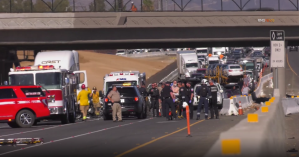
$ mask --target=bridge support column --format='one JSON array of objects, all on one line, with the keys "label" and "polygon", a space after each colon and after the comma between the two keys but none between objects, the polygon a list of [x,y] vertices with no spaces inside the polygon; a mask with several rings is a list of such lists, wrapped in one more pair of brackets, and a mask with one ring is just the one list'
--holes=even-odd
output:
[{"label": "bridge support column", "polygon": [[1,81],[0,83],[2,86],[4,81],[8,81],[8,74],[10,70],[10,68],[14,67],[13,66],[13,64],[14,62],[16,66],[19,66],[19,64],[17,56],[16,51],[12,50],[14,51],[10,51],[7,49],[0,49],[0,67],[1,65],[0,71],[1,69],[0,76],[0,81]]}]

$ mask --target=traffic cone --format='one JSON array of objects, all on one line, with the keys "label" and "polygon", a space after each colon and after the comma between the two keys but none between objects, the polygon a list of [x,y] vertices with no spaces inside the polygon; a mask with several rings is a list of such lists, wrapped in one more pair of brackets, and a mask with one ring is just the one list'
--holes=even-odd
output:
[{"label": "traffic cone", "polygon": [[243,110],[241,104],[241,100],[239,103],[239,109],[238,113],[239,115],[243,115]]}]

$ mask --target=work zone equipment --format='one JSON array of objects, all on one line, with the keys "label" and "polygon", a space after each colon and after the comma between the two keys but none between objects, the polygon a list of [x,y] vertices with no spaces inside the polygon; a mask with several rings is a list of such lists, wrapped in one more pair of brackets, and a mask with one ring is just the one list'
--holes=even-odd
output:
[{"label": "work zone equipment", "polygon": [[213,80],[218,83],[223,85],[227,85],[226,84],[234,82],[235,83],[239,82],[242,77],[243,79],[243,75],[237,76],[226,76],[223,74],[223,70],[220,66],[222,65],[219,65],[221,64],[217,65],[215,74],[217,75],[214,76],[210,75],[206,75],[205,78],[209,80],[211,80],[209,79]]},{"label": "work zone equipment", "polygon": [[11,138],[7,139],[0,139],[0,146],[4,146],[6,145],[10,146],[21,145],[38,144],[43,144],[43,138]]}]

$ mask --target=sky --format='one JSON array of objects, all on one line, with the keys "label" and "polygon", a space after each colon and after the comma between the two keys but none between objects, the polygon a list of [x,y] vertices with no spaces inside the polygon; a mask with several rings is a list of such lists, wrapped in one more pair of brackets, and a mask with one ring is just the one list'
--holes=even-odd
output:
[{"label": "sky", "polygon": [[[278,4],[280,1],[280,10],[296,10],[298,9],[294,6],[297,6],[297,0],[235,0],[236,4],[231,0],[222,0],[222,6],[223,10],[232,11],[236,11],[240,10],[238,6],[237,5],[241,6],[242,3],[243,9],[243,10],[259,8],[261,3],[262,8],[271,8],[275,10],[279,10]],[[176,3],[181,6],[181,2],[183,2],[183,6],[185,6],[185,10],[188,11],[201,11],[202,7],[202,2],[204,11],[210,11],[221,10],[221,0],[192,0],[188,4],[189,0],[174,0]],[[173,0],[152,0],[155,4],[155,10],[161,10],[161,7],[164,11],[168,10],[169,11],[179,11],[180,9],[173,1]],[[74,0],[75,1],[76,11],[80,11],[84,8],[88,8],[89,4],[93,2],[95,0]],[[127,4],[127,8],[128,10],[131,6],[132,1],[140,12],[141,6],[141,0],[122,0]],[[112,7],[108,4],[111,3],[114,7],[115,0],[105,0],[108,2],[105,2],[106,6],[106,10],[108,10]],[[73,5],[73,0],[68,0],[69,1],[71,6]],[[161,1],[162,1],[163,8],[161,6]],[[46,1],[52,1],[50,0],[43,0]],[[291,3],[292,1],[294,5]]]}]

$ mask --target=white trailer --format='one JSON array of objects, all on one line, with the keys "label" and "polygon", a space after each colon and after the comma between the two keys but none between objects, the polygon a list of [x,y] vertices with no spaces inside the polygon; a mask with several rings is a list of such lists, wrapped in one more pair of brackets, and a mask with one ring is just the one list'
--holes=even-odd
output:
[{"label": "white trailer", "polygon": [[178,75],[178,79],[183,80],[187,79],[185,80],[191,79],[191,77],[192,73],[196,72],[197,69],[200,68],[200,67],[197,56],[195,50],[190,50],[192,51],[181,51],[177,52],[177,61]]}]

